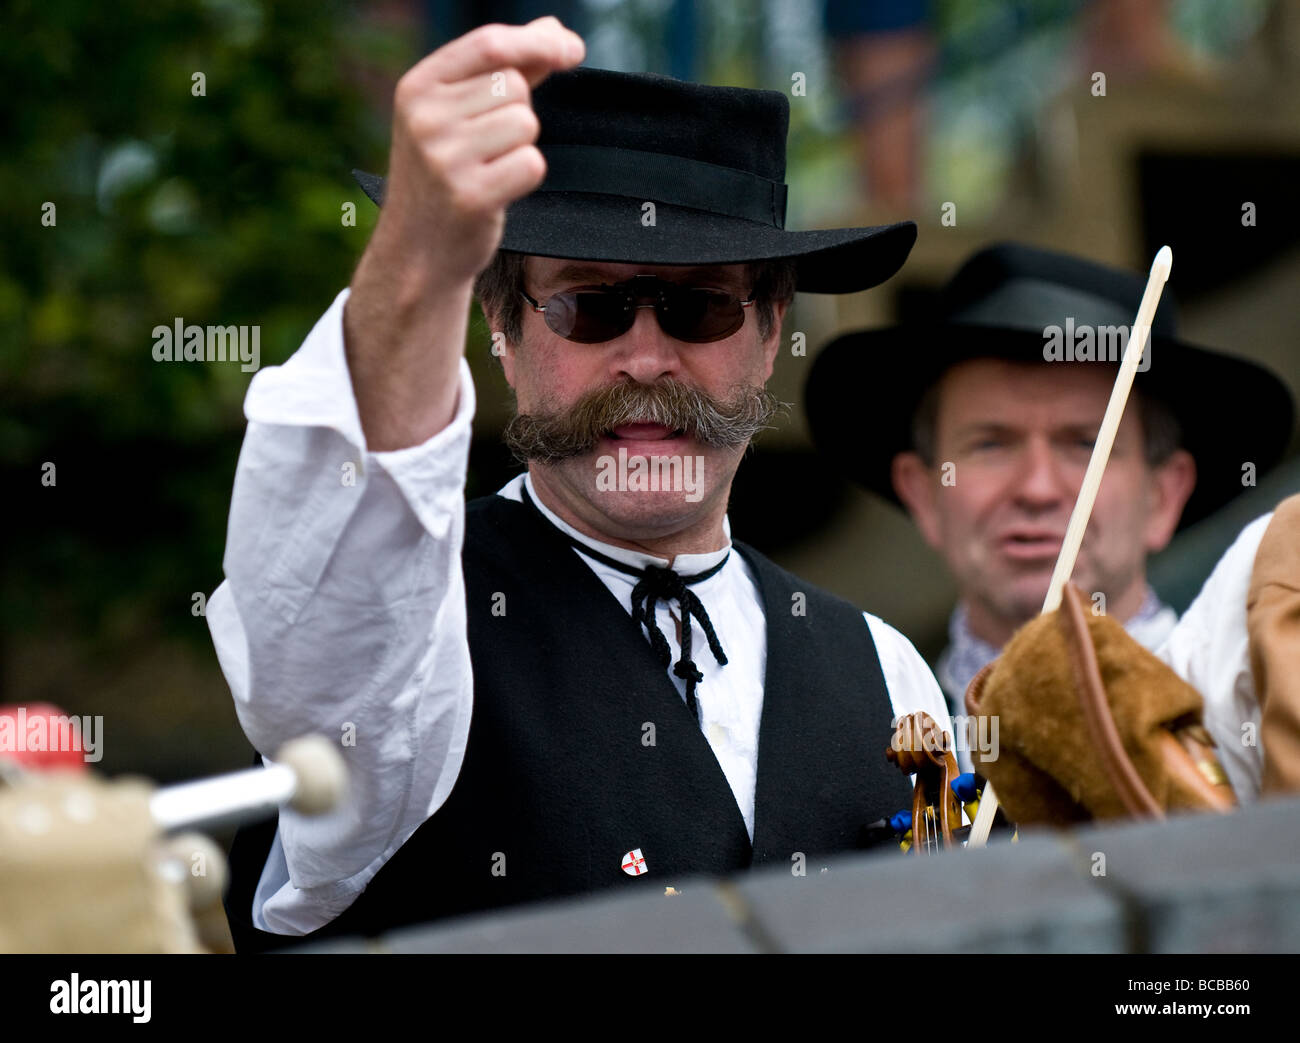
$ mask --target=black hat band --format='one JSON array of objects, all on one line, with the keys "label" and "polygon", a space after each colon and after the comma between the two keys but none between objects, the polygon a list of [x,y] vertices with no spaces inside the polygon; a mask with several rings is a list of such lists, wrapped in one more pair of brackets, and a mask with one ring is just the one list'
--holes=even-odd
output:
[{"label": "black hat band", "polygon": [[538,192],[579,192],[609,194],[685,207],[748,220],[784,229],[788,186],[746,171],[674,155],[608,146],[549,145],[542,148],[549,170]]}]

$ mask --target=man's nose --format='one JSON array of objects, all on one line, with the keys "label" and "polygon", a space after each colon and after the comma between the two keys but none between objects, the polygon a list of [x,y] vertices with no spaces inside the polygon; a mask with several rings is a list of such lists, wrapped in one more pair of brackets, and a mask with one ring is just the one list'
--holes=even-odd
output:
[{"label": "man's nose", "polygon": [[1023,455],[1014,490],[1015,499],[1026,505],[1041,508],[1053,506],[1077,493],[1077,489],[1070,489],[1070,481],[1062,462],[1046,440],[1030,439]]},{"label": "man's nose", "polygon": [[650,384],[666,376],[678,377],[680,373],[680,343],[667,335],[660,326],[653,306],[647,304],[638,307],[632,328],[612,342],[613,352],[610,359],[611,371],[616,378],[630,377],[640,383]]}]

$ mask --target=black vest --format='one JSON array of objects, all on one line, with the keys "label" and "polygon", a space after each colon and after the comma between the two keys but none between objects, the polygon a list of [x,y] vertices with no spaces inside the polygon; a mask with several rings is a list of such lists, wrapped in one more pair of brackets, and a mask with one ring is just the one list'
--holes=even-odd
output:
[{"label": "black vest", "polygon": [[[872,637],[859,609],[790,575],[742,542],[734,543],[757,577],[767,623],[767,660],[760,733],[753,845],[729,785],[700,728],[652,650],[644,632],[555,528],[521,503],[493,495],[468,504],[463,556],[475,698],[465,760],[449,798],[382,868],[350,908],[314,935],[375,935],[393,927],[511,904],[608,888],[658,890],[697,874],[724,875],[756,864],[836,853],[860,847],[865,826],[910,805],[907,778],[885,760],[893,713]],[[232,883],[226,906],[239,951],[285,946],[291,940],[252,928],[250,903],[276,828],[273,820],[241,831],[231,851]],[[635,877],[622,870],[624,855],[639,848],[647,871]],[[697,656],[707,684],[712,657],[702,648]]]}]

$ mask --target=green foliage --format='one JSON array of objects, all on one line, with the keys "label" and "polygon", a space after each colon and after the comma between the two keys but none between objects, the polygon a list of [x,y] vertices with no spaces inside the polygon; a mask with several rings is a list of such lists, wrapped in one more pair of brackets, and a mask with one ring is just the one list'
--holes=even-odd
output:
[{"label": "green foliage", "polygon": [[[174,323],[261,326],[261,364],[283,362],[348,278],[374,223],[376,210],[350,179],[350,167],[379,165],[386,149],[385,94],[412,56],[395,38],[358,24],[353,6],[332,0],[212,0],[112,4],[43,0],[9,5],[0,68],[9,95],[0,119],[4,145],[0,179],[7,234],[0,238],[0,462],[6,489],[17,492],[0,605],[4,629],[60,622],[90,637],[114,637],[152,618],[193,631],[189,593],[218,583],[231,481],[243,425],[242,400],[251,376],[236,363],[158,363],[152,359],[153,327]],[[59,466],[55,489],[40,486],[43,461]],[[341,223],[345,202],[356,204],[356,226]],[[57,207],[54,227],[41,224],[46,202]],[[370,105],[361,85],[382,83]],[[203,95],[195,94],[195,72],[205,76]]]}]

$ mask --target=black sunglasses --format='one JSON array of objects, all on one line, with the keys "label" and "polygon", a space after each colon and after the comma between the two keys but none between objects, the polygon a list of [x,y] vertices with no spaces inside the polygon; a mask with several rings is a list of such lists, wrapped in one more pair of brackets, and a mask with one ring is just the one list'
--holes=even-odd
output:
[{"label": "black sunglasses", "polygon": [[522,290],[522,295],[535,311],[543,313],[547,326],[560,337],[579,343],[600,343],[614,339],[632,329],[638,308],[653,307],[662,331],[675,339],[691,343],[706,343],[725,339],[741,328],[745,319],[745,309],[754,303],[754,296],[744,300],[726,291],[714,288],[678,285],[651,275],[639,275],[618,284],[572,290],[554,294],[544,305]]}]

